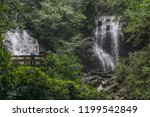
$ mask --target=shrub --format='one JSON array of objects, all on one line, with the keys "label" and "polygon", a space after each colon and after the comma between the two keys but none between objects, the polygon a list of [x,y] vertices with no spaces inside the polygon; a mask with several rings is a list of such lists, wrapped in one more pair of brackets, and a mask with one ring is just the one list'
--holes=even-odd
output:
[{"label": "shrub", "polygon": [[150,99],[150,93],[149,89],[150,85],[150,60],[149,62],[150,55],[149,50],[150,52],[150,47],[148,47],[148,48],[140,52],[138,52],[130,53],[128,58],[121,60],[121,62],[116,69],[116,74],[118,83],[120,86],[120,88],[125,87],[127,91],[125,97],[127,99]]},{"label": "shrub", "polygon": [[64,100],[91,99],[110,99],[110,96],[105,92],[97,92],[96,89],[88,87],[76,82],[72,81],[63,80],[55,79],[48,77],[44,72],[40,71],[40,69],[39,68],[27,67],[19,66],[21,67],[16,68],[9,79],[7,79],[7,85],[2,89],[10,89],[8,90],[7,91],[5,97],[1,97],[1,99],[12,99],[17,100],[15,99],[24,100],[43,100],[47,99],[58,100]]},{"label": "shrub", "polygon": [[47,55],[44,59],[44,62],[45,60],[48,64],[49,69],[45,72],[51,77],[52,77],[60,79],[75,80],[82,77],[81,69],[82,67],[78,62],[78,58],[76,56],[72,55],[68,55],[64,54],[63,55],[53,54],[49,54],[51,55]]},{"label": "shrub", "polygon": [[21,67],[23,66],[16,68],[14,73],[13,76],[14,76],[13,79],[13,88],[11,92],[10,93],[9,97],[12,99],[48,99],[47,93],[48,93],[50,89],[49,86],[49,80],[48,76],[47,76],[37,68],[27,67]]}]

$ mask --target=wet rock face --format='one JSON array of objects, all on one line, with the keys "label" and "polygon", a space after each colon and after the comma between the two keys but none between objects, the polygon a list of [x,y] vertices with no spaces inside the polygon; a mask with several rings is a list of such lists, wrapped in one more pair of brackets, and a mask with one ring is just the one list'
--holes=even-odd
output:
[{"label": "wet rock face", "polygon": [[13,54],[11,55],[30,55],[33,50],[35,50],[38,54],[39,50],[39,46],[38,41],[29,35],[27,31],[23,30],[25,31],[21,31],[17,29],[13,29],[11,30],[10,30],[4,34],[5,36],[5,40],[3,42],[6,47],[7,47],[8,51],[9,51]]},{"label": "wet rock face", "polygon": [[94,51],[95,55],[99,59],[98,66],[100,72],[104,72],[113,71],[117,62],[118,57],[119,53],[119,35],[121,35],[121,27],[118,21],[115,21],[115,17],[113,16],[101,16],[95,19],[95,25],[96,25],[93,38],[94,40]]},{"label": "wet rock face", "polygon": [[80,59],[83,65],[83,71],[87,73],[90,72],[91,68],[92,70],[92,66],[93,62],[92,64],[93,56],[93,41],[91,37],[90,37],[86,39],[85,40],[82,44],[82,45],[76,48],[75,51],[76,54]]},{"label": "wet rock face", "polygon": [[94,50],[93,39],[94,38],[90,37],[88,38],[83,42],[81,46],[77,47],[75,50],[76,55],[79,57],[82,63],[83,67],[83,72],[89,73],[89,74],[93,72],[94,71],[98,71],[99,69],[99,63],[100,65],[99,58],[95,55]]},{"label": "wet rock face", "polygon": [[95,24],[96,26],[93,32],[93,37],[87,38],[80,47],[77,48],[76,51],[77,54],[81,60],[83,65],[84,65],[84,71],[88,73],[91,72],[105,72],[114,71],[115,67],[115,66],[117,63],[118,57],[120,53],[119,47],[120,49],[120,41],[118,40],[121,40],[122,34],[120,25],[118,21],[114,21],[116,17],[112,16],[102,16],[95,19]]}]

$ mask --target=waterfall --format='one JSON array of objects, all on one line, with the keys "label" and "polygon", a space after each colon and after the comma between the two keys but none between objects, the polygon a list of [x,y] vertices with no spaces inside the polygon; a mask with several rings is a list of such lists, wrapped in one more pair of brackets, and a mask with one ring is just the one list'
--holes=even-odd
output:
[{"label": "waterfall", "polygon": [[113,71],[115,69],[115,65],[117,64],[119,53],[119,41],[121,33],[121,27],[118,21],[115,21],[115,17],[113,16],[100,16],[102,17],[98,17],[95,21],[96,26],[94,34],[94,50],[93,48],[94,53],[97,57],[99,61],[97,63],[99,67],[99,71],[105,72],[109,71]]},{"label": "waterfall", "polygon": [[9,31],[4,34],[6,38],[4,41],[4,45],[7,47],[8,51],[9,51],[13,54],[11,55],[30,55],[33,50],[35,50],[38,54],[39,50],[39,45],[36,39],[32,38],[27,32],[28,31],[23,30],[25,31],[21,31],[16,29],[16,30],[13,29]]}]

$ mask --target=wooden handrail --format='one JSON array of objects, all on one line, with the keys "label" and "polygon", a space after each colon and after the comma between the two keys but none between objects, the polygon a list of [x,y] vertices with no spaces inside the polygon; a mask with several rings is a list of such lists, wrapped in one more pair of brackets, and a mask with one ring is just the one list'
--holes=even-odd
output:
[{"label": "wooden handrail", "polygon": [[[31,57],[31,55],[13,55],[13,57]],[[35,57],[44,57],[46,55],[35,55]]]},{"label": "wooden handrail", "polygon": [[28,66],[32,65],[36,65],[41,66],[45,64],[42,59],[44,56],[45,55],[35,55],[33,60],[31,55],[16,55],[12,57],[12,63],[16,65],[30,65]]}]

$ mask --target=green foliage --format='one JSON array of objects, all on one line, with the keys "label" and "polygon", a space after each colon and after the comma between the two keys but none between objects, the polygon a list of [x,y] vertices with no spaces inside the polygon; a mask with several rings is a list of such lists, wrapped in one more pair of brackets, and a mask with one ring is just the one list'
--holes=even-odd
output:
[{"label": "green foliage", "polygon": [[61,79],[74,80],[82,77],[81,70],[82,66],[78,63],[78,58],[76,56],[69,54],[71,55],[61,54],[63,55],[54,54],[51,54],[47,55],[44,59],[44,61],[46,61],[48,65],[49,69],[49,70],[45,72],[48,74],[52,77]]},{"label": "green foliage", "polygon": [[127,99],[150,99],[150,94],[149,90],[150,84],[150,60],[149,62],[150,55],[149,50],[150,52],[150,45],[147,49],[140,52],[137,52],[129,54],[129,58],[123,59],[116,69],[116,74],[118,83],[120,86],[120,88],[125,87],[127,91],[125,97]]},{"label": "green foliage", "polygon": [[84,29],[85,31],[83,32],[87,35],[90,35],[91,37],[91,33],[95,27],[94,21],[95,23],[95,17],[103,15],[107,15],[111,13],[110,6],[107,1],[109,0],[81,0],[81,5],[82,3],[81,8],[81,10],[83,13],[87,18],[85,22],[84,23],[84,27],[85,25]]},{"label": "green foliage", "polygon": [[132,43],[133,46],[138,46],[136,47],[142,48],[148,45],[150,41],[150,26],[149,28],[150,22],[150,15],[149,17],[150,11],[150,7],[149,0],[116,0],[110,0],[111,6],[112,4],[113,9],[118,9],[114,11],[116,11],[116,14],[121,15],[124,28],[124,32],[126,33],[127,37],[126,37],[128,42]]},{"label": "green foliage", "polygon": [[130,7],[134,7],[131,9],[131,8],[125,11],[125,16],[130,19],[129,20],[127,27],[125,29],[126,32],[129,33],[130,33],[130,37],[129,37],[128,41],[131,41],[136,46],[142,46],[142,47],[147,45],[150,41],[149,42],[150,38],[150,27],[149,29],[150,22],[149,20],[150,16],[147,14],[150,14],[150,5],[144,0],[140,1],[142,2],[137,2],[131,3],[134,5]]},{"label": "green foliage", "polygon": [[4,47],[3,42],[4,37],[3,34],[5,32],[9,29],[13,27],[14,25],[15,24],[11,21],[14,19],[15,6],[15,2],[13,3],[10,1],[0,1],[0,100],[1,98],[6,99],[8,90],[12,87],[7,86],[8,83],[11,82],[11,68],[12,70],[10,62],[11,57],[10,53],[8,53],[6,48]]},{"label": "green foliage", "polygon": [[79,34],[71,38],[71,41],[69,42],[61,40],[60,42],[62,46],[57,48],[57,52],[60,53],[74,53],[75,49],[83,44],[83,41],[86,39],[82,39],[85,37],[81,34]]},{"label": "green foliage", "polygon": [[[9,81],[5,87],[3,87],[4,90],[2,91],[3,95],[1,93],[0,98],[1,99],[14,99],[12,100],[19,99],[30,100],[37,99],[41,100],[50,99],[60,100],[65,99],[72,99],[70,100],[77,99],[111,99],[107,92],[98,92],[94,89],[86,86],[84,86],[76,82],[70,81],[60,80],[51,78],[47,76],[44,72],[40,71],[40,69],[31,67],[25,67],[21,66],[13,70],[12,74],[10,79],[7,79],[7,81]],[[5,89],[8,88],[7,92],[6,93]],[[1,85],[4,82],[0,82]],[[3,92],[4,92],[5,91],[5,97]]]},{"label": "green foliage", "polygon": [[6,49],[2,44],[2,40],[0,43],[0,100],[2,98],[6,98],[7,96],[7,91],[8,91],[10,87],[8,86],[7,85],[8,82],[10,82],[9,79],[10,81],[11,75],[11,67],[10,60],[11,56],[10,55],[6,50]]},{"label": "green foliage", "polygon": [[59,99],[63,100],[61,99],[65,100],[68,99],[66,100],[70,99],[72,100],[76,99],[78,100],[81,99],[79,100],[95,99],[111,99],[111,98],[107,92],[97,92],[95,89],[85,86],[82,85],[72,81],[67,81],[57,80],[57,83],[52,85],[56,88],[54,88],[54,92],[51,94],[55,97],[52,99]]},{"label": "green foliage", "polygon": [[96,99],[103,100],[108,100],[112,99],[112,97],[110,93],[110,92],[105,91],[101,91],[99,92],[95,90],[92,89],[94,88],[90,88],[86,86],[82,87],[80,87],[81,91],[81,93],[80,93],[78,98],[82,100],[98,100]]},{"label": "green foliage", "polygon": [[20,67],[16,68],[13,74],[14,77],[12,77],[12,84],[13,84],[12,88],[9,93],[9,98],[12,99],[48,99],[48,96],[47,96],[49,89],[49,83],[48,78],[49,80],[48,76],[47,76],[37,68],[27,67]]},{"label": "green foliage", "polygon": [[3,45],[2,41],[2,37],[0,37],[0,62],[1,60],[0,67],[0,75],[2,75],[5,71],[5,67],[7,70],[7,66],[10,66],[10,57],[11,59],[10,53],[8,53],[6,49]]},{"label": "green foliage", "polygon": [[[0,1],[0,36],[1,36],[2,36],[2,32],[3,34],[6,30],[11,29],[9,28],[13,26],[12,20],[14,19],[15,5],[15,1],[12,5],[12,2],[8,1]],[[0,38],[3,38],[1,37]]]},{"label": "green foliage", "polygon": [[16,14],[16,19],[17,27],[21,28],[25,28],[26,29],[31,30],[33,29],[33,25],[32,20],[35,13],[38,9],[40,9],[41,6],[40,3],[45,0],[16,0],[17,5],[17,9],[16,7],[17,11],[15,12]]},{"label": "green foliage", "polygon": [[57,4],[50,1],[46,1],[41,3],[41,9],[36,12],[35,17],[33,20],[34,28],[35,33],[36,33],[44,45],[48,46],[51,50],[55,50],[57,47],[61,47],[61,42],[59,41],[63,40],[68,42],[71,41],[71,38],[77,35],[81,29],[83,25],[82,22],[84,21],[85,17],[85,16],[80,13],[80,12],[70,5],[64,4],[61,2],[60,2]]},{"label": "green foliage", "polygon": [[128,58],[122,59],[116,69],[115,73],[117,78],[118,86],[121,89],[126,89],[125,99],[150,99],[150,93],[149,89],[150,85],[150,60],[149,62],[150,54],[150,46],[147,47],[150,41],[150,0],[80,0],[76,1],[72,0],[17,0],[13,1],[9,0],[2,0],[0,3],[0,99],[112,99],[109,93],[104,91],[98,92],[94,89],[83,85],[79,83],[82,76],[81,70],[82,66],[78,62],[78,58],[71,54],[52,54],[48,55],[43,59],[47,64],[47,68],[43,73],[40,69],[31,67],[25,67],[21,66],[16,68],[12,67],[10,60],[11,60],[11,55],[7,51],[2,42],[3,38],[2,34],[11,28],[18,27],[24,27],[31,30],[39,40],[39,42],[44,44],[47,48],[60,53],[73,53],[74,49],[82,44],[84,38],[90,35],[94,27],[94,18],[99,15],[109,15],[115,13],[120,16],[127,41],[140,48],[146,48],[139,52],[130,53]]}]

